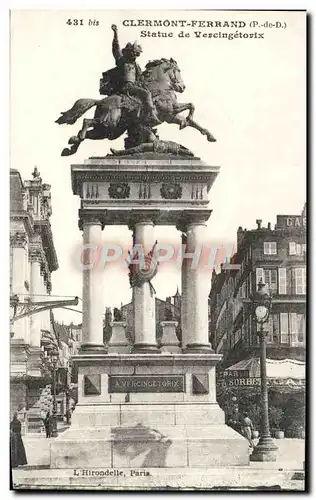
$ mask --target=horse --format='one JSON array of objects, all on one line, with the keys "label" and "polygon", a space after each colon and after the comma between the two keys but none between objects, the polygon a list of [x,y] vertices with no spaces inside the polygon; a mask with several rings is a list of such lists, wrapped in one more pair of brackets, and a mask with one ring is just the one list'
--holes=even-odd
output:
[{"label": "horse", "polygon": [[[147,130],[149,135],[141,142],[151,142],[153,133],[149,127],[146,128],[146,118],[143,114],[140,100],[129,95],[117,93],[99,100],[93,99],[80,99],[75,102],[72,108],[65,112],[55,121],[59,124],[73,124],[88,110],[96,106],[95,114],[92,119],[84,118],[81,129],[76,136],[72,136],[68,142],[72,148],[65,148],[62,152],[62,156],[68,156],[76,153],[81,143],[86,139],[96,140],[101,139],[115,140],[127,131],[134,135],[136,130]],[[150,91],[160,123],[166,122],[172,124],[178,124],[180,129],[190,126],[196,129],[211,142],[217,141],[207,129],[202,127],[193,119],[195,108],[192,103],[178,103],[176,93],[182,93],[185,89],[185,85],[182,79],[180,70],[175,60],[162,58],[158,60],[148,61],[139,84]],[[186,117],[178,114],[186,110],[190,111]]]}]

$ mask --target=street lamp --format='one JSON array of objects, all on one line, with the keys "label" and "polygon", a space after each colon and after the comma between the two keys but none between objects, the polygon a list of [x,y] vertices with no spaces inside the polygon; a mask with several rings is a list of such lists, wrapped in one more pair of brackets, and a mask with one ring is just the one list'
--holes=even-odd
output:
[{"label": "street lamp", "polygon": [[51,437],[56,437],[58,436],[57,425],[57,412],[56,391],[56,378],[57,364],[59,357],[59,353],[57,349],[58,348],[53,348],[49,355],[50,355],[51,364],[52,380],[53,401],[52,422],[52,428]]},{"label": "street lamp", "polygon": [[260,365],[261,387],[261,407],[262,411],[261,416],[261,423],[260,438],[250,457],[250,461],[268,462],[272,462],[276,461],[276,450],[278,449],[271,437],[269,425],[268,400],[267,372],[266,363],[266,348],[265,337],[267,332],[264,329],[264,325],[269,319],[271,307],[271,296],[266,290],[266,286],[261,279],[258,285],[258,291],[253,295],[252,300],[253,311],[256,321],[259,326],[259,330],[258,334],[260,342]]}]

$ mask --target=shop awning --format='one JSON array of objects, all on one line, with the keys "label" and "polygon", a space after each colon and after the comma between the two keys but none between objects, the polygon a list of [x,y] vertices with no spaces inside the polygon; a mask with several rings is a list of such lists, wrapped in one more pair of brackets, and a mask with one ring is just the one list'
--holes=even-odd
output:
[{"label": "shop awning", "polygon": [[[267,376],[268,388],[284,392],[293,392],[305,390],[305,362],[293,359],[285,359],[281,360],[267,359]],[[260,375],[260,358],[251,358],[239,362],[226,369],[224,372],[218,374],[218,384],[233,388],[259,389],[261,384]]]},{"label": "shop awning", "polygon": [[[296,379],[305,379],[305,362],[293,359],[283,359],[281,360],[267,359],[267,374],[268,378],[280,378],[285,379],[289,378]],[[248,371],[248,377],[260,377],[260,358],[251,358],[247,360],[243,360],[228,368],[226,370],[231,372],[235,371],[237,372]]]}]

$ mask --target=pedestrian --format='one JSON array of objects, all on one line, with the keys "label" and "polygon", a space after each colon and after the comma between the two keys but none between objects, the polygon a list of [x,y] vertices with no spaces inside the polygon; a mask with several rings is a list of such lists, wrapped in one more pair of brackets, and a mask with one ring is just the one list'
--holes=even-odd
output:
[{"label": "pedestrian", "polygon": [[18,419],[18,414],[14,413],[13,419],[10,423],[10,440],[11,462],[11,466],[12,468],[27,464],[26,454],[23,442],[21,435],[21,423]]},{"label": "pedestrian", "polygon": [[46,438],[50,438],[51,437],[52,425],[52,421],[51,416],[49,410],[46,415],[45,419],[43,419],[44,424],[46,432]]},{"label": "pedestrian", "polygon": [[71,415],[71,411],[69,407],[66,411],[66,421],[69,426],[70,423]]},{"label": "pedestrian", "polygon": [[241,429],[242,435],[249,441],[249,445],[252,449],[254,446],[252,439],[253,425],[253,424],[247,413],[244,413],[244,416],[241,422]]}]

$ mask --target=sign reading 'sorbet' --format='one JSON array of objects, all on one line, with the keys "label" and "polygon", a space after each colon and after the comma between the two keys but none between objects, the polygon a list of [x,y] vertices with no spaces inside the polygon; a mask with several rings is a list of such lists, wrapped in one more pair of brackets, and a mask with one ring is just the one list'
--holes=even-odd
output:
[{"label": "sign reading 'sorbet'", "polygon": [[109,376],[109,393],[146,392],[184,392],[185,388],[184,375],[177,376],[170,375],[166,376]]}]

